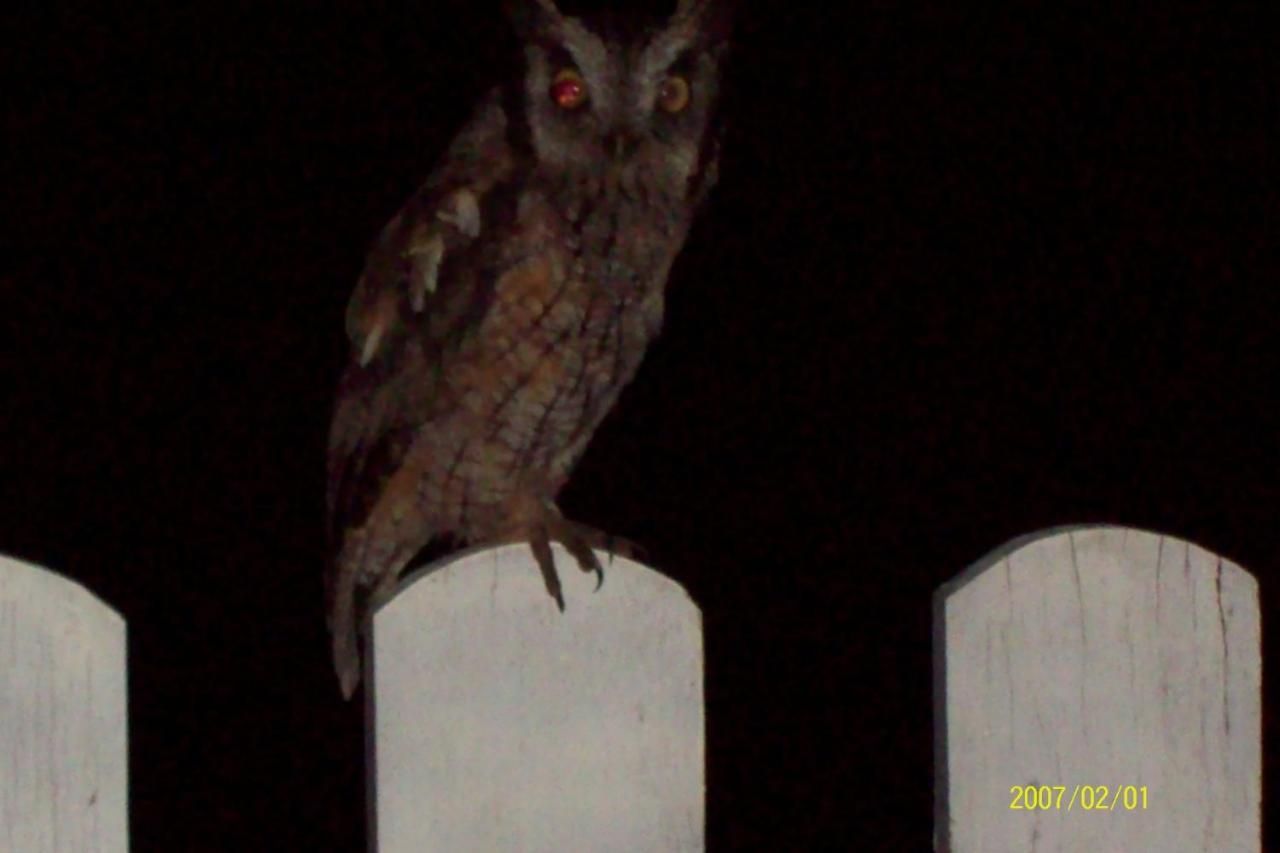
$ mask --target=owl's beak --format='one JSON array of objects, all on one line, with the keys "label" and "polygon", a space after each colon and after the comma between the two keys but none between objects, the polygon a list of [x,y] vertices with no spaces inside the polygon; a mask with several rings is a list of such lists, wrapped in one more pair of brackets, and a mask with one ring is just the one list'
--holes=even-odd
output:
[{"label": "owl's beak", "polygon": [[627,128],[614,132],[609,140],[609,148],[615,163],[625,162],[635,150],[639,141],[639,137]]},{"label": "owl's beak", "polygon": [[634,193],[634,169],[631,161],[640,139],[638,135],[626,129],[616,130],[606,141],[606,149],[611,156],[605,169],[604,180],[605,186],[610,194],[621,191],[629,195]]}]

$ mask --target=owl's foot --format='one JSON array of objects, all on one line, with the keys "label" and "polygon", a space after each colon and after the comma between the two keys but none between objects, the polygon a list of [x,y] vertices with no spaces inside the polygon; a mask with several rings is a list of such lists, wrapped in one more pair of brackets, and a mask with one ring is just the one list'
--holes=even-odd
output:
[{"label": "owl's foot", "polygon": [[564,518],[552,505],[543,522],[535,526],[528,539],[530,547],[542,573],[547,590],[562,612],[565,608],[563,595],[550,546],[550,542],[560,542],[575,560],[581,570],[595,574],[597,578],[596,591],[602,586],[604,577],[603,568],[593,549],[598,548],[607,552],[611,558],[615,555],[630,557],[638,556],[642,550],[634,543],[622,538],[613,536],[590,526]]},{"label": "owl's foot", "polygon": [[611,534],[585,524],[561,518],[562,523],[569,526],[577,537],[591,549],[604,550],[610,557],[619,556],[637,560],[644,559],[646,552],[643,547],[631,540]]}]

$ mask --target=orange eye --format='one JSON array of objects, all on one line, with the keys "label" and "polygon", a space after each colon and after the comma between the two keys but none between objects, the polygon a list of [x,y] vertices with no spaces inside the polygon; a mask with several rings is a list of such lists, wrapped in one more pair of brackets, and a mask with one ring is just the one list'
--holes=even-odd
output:
[{"label": "orange eye", "polygon": [[666,78],[659,91],[657,100],[662,109],[672,114],[680,112],[688,105],[690,98],[690,86],[684,77],[673,75]]},{"label": "orange eye", "polygon": [[557,106],[566,110],[573,110],[583,105],[587,99],[587,91],[585,82],[577,71],[570,68],[564,68],[555,74],[550,89],[550,97]]}]

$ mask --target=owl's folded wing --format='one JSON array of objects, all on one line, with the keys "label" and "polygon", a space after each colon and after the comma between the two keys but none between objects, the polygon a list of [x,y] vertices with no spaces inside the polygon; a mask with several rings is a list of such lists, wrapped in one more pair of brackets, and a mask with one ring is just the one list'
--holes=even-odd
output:
[{"label": "owl's folded wing", "polygon": [[447,257],[472,243],[481,234],[484,196],[513,173],[514,159],[505,135],[507,123],[497,91],[492,93],[453,142],[428,181],[382,231],[369,256],[346,310],[346,327],[356,361],[362,366],[388,351],[390,342],[407,328],[414,316],[427,311],[440,283],[440,271]]}]

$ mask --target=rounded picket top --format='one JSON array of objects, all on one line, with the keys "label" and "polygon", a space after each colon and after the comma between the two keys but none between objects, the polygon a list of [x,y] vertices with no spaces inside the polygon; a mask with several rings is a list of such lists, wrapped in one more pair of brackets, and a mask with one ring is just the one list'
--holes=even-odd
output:
[{"label": "rounded picket top", "polygon": [[428,849],[615,850],[643,851],[702,850],[704,845],[704,730],[701,617],[698,609],[680,585],[643,564],[598,552],[606,577],[597,592],[595,576],[581,572],[565,549],[553,547],[565,598],[565,612],[559,612],[526,545],[515,544],[467,552],[415,574],[373,618],[368,691],[373,740],[371,744],[372,817],[380,853]]},{"label": "rounded picket top", "polygon": [[1238,565],[1185,541],[1155,533],[1113,526],[1059,528],[1023,537],[1001,547],[938,590],[935,599],[935,719],[937,723],[938,850],[959,852],[1005,849],[1213,851],[1260,850],[1261,737],[1260,626],[1257,582]]},{"label": "rounded picket top", "polygon": [[127,851],[126,629],[122,617],[79,584],[38,566],[0,555],[0,756],[0,815],[0,849],[39,852],[91,850],[118,853]]}]

